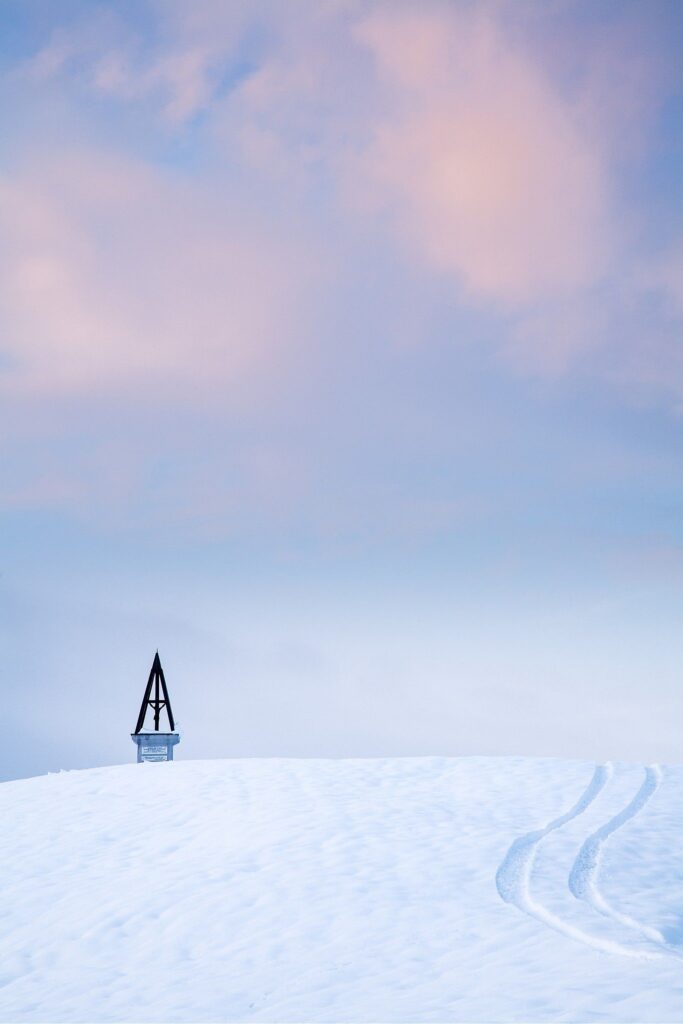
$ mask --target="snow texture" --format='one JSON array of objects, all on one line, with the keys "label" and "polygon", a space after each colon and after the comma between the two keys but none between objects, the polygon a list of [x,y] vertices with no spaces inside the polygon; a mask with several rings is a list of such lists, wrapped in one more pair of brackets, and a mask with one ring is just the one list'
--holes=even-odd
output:
[{"label": "snow texture", "polygon": [[50,775],[1,785],[0,1021],[25,1021],[298,1021],[683,1021],[683,768],[511,758],[407,759],[372,760],[228,760],[143,764]]}]

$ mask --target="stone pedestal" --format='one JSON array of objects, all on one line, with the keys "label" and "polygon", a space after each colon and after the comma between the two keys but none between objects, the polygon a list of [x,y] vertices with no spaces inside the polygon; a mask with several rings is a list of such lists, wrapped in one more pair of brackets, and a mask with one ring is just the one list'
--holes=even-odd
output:
[{"label": "stone pedestal", "polygon": [[169,733],[153,732],[143,732],[131,734],[132,741],[137,744],[137,762],[156,762],[173,760],[173,747],[180,741],[180,735],[176,732]]}]

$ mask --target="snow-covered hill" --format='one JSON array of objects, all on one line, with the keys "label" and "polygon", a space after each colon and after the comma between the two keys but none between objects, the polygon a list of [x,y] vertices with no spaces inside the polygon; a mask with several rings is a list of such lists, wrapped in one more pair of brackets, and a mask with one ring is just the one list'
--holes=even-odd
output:
[{"label": "snow-covered hill", "polygon": [[53,775],[0,785],[0,1020],[7,1021],[528,1021],[551,1020],[682,1021],[683,1010],[683,769],[512,758],[346,760],[235,760],[133,765]]}]

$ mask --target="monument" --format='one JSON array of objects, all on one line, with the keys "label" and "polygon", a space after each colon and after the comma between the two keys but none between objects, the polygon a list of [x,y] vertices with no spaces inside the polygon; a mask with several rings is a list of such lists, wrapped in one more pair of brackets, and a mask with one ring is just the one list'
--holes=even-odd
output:
[{"label": "monument", "polygon": [[[130,736],[137,746],[137,762],[156,762],[173,760],[173,747],[180,741],[180,736],[176,729],[167,687],[159,656],[157,651],[154,658],[139,714],[135,730]],[[145,729],[145,720],[149,709],[153,711],[154,730]],[[166,732],[160,729],[161,710],[165,710],[168,721],[169,728]]]}]

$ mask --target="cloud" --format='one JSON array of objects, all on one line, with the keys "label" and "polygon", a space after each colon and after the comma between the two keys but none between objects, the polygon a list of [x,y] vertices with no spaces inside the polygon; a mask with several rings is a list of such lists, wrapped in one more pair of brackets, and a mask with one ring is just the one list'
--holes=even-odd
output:
[{"label": "cloud", "polygon": [[140,70],[132,67],[125,52],[110,52],[97,62],[93,72],[93,84],[98,90],[107,95],[130,101],[139,101],[150,97],[161,96],[165,117],[174,125],[182,124],[207,106],[213,94],[212,76],[213,68],[212,52],[207,48],[193,48],[169,54],[157,60],[151,67]]},{"label": "cloud", "polygon": [[[504,353],[503,368],[566,375],[577,362],[594,374],[651,378],[653,361],[646,301],[623,301],[628,289],[659,293],[657,316],[679,317],[674,256],[650,278],[634,273],[633,206],[619,191],[620,162],[633,154],[652,94],[614,88],[626,70],[606,31],[595,47],[557,33],[557,16],[524,4],[513,18],[498,4],[348,2],[287,5],[168,1],[144,7],[145,17],[118,6],[74,5],[53,32],[14,78],[22,126],[0,180],[0,394],[9,436],[63,433],[63,472],[34,476],[17,468],[11,490],[17,501],[76,495],[84,478],[91,493],[132,492],[172,437],[175,471],[188,520],[207,511],[219,525],[224,508],[269,509],[282,520],[316,515],[342,534],[350,521],[335,493],[340,471],[323,478],[327,458],[310,442],[327,433],[350,462],[345,487],[352,498],[364,472],[365,516],[369,481],[378,480],[377,510],[399,504],[387,498],[391,459],[384,450],[371,471],[357,453],[372,447],[373,424],[404,419],[406,405],[389,384],[404,372],[406,394],[447,358],[454,377],[490,354],[473,352],[476,343]],[[79,464],[71,452],[82,426],[68,407],[73,397],[98,403],[100,438],[112,431],[110,413],[123,398],[135,423],[121,450],[107,449],[110,464],[136,465],[134,479],[98,476],[96,450]],[[461,496],[410,493],[405,528],[437,532],[457,519]],[[196,422],[140,444],[136,432],[152,397],[172,423],[177,403],[194,411]],[[269,410],[257,427],[252,418],[227,458],[204,452],[205,429],[227,446],[240,413],[259,404]],[[658,348],[657,382],[683,378],[667,331]],[[306,406],[307,425],[296,438],[281,436]],[[421,442],[425,461],[439,442],[435,432]],[[638,81],[649,82],[649,63],[638,63]],[[280,402],[277,416],[266,401],[276,388]],[[42,461],[39,440],[26,464]],[[451,410],[442,431],[455,429]],[[92,409],[81,417],[92,432]],[[486,428],[477,420],[477,446]]]},{"label": "cloud", "polygon": [[[615,199],[615,162],[622,135],[644,121],[644,88],[628,91],[619,61],[601,33],[592,47],[573,55],[581,69],[572,88],[549,69],[537,31],[532,44],[497,5],[338,3],[321,10],[304,2],[285,17],[270,5],[204,3],[171,3],[154,5],[153,29],[144,46],[132,33],[101,31],[101,18],[70,42],[62,31],[33,62],[62,71],[65,63],[50,54],[73,53],[82,38],[88,81],[95,90],[132,103],[154,100],[163,120],[180,128],[200,111],[206,115],[211,140],[280,187],[311,188],[322,179],[341,202],[349,199],[357,221],[367,220],[368,212],[398,240],[407,259],[452,278],[461,298],[517,309],[556,298],[563,301],[600,283],[611,271],[622,243]],[[649,61],[637,53],[637,82],[648,81]],[[522,6],[521,22],[544,23],[536,10]]]},{"label": "cloud", "polygon": [[[25,79],[39,84],[58,79],[79,83],[82,89],[104,97],[129,103],[148,104],[150,111],[159,110],[165,122],[179,131],[197,115],[207,110],[233,74],[240,75],[254,45],[251,37],[262,32],[281,34],[290,20],[287,12],[259,2],[222,4],[207,0],[190,5],[169,0],[159,3],[148,0],[145,13],[147,17],[142,32],[135,17],[127,16],[115,5],[93,8],[84,4],[73,19],[57,26],[46,41],[23,67]],[[300,4],[300,17],[305,13]]]},{"label": "cloud", "polygon": [[612,249],[608,165],[597,141],[583,125],[578,105],[566,100],[530,56],[515,49],[486,10],[460,8],[386,9],[370,15],[357,29],[358,38],[373,54],[384,95],[384,107],[361,165],[407,248],[439,270],[452,275],[471,296],[517,305],[569,294],[595,283],[605,271]]},{"label": "cloud", "polygon": [[123,155],[83,149],[38,161],[0,182],[0,223],[4,240],[0,253],[0,317],[5,368],[0,374],[0,389],[6,393],[129,392],[167,387],[174,398],[181,389],[191,400],[202,401],[231,387],[234,392],[257,374],[267,377],[286,363],[286,350],[298,345],[303,333],[299,309],[301,295],[315,277],[313,259],[302,234],[294,240],[252,209],[247,216],[236,201],[205,181],[202,187]]}]

